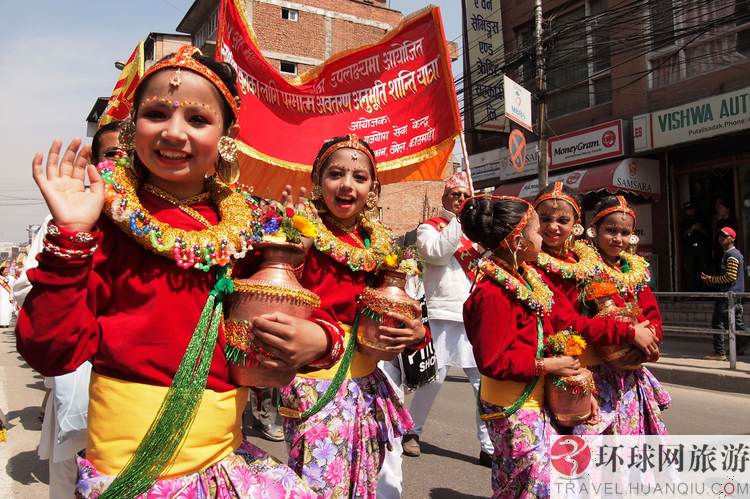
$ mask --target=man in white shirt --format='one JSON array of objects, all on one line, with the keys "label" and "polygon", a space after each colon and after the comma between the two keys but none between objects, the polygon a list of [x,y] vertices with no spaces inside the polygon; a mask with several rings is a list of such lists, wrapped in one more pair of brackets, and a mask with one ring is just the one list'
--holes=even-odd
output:
[{"label": "man in white shirt", "polygon": [[[458,214],[462,203],[471,195],[468,177],[465,172],[458,172],[447,180],[442,199],[443,206],[438,216],[424,222],[417,228],[417,246],[424,261],[423,281],[430,328],[437,361],[438,372],[436,382],[419,387],[415,393],[409,409],[414,421],[414,429],[403,440],[403,454],[414,457],[421,454],[419,439],[431,407],[446,377],[449,367],[461,367],[471,383],[476,396],[479,389],[480,374],[476,366],[471,345],[466,335],[463,323],[463,304],[468,297],[474,279],[475,261],[480,255],[478,248],[463,235]],[[490,466],[493,449],[486,427],[477,414],[477,437],[481,445],[479,460],[481,465]]]}]

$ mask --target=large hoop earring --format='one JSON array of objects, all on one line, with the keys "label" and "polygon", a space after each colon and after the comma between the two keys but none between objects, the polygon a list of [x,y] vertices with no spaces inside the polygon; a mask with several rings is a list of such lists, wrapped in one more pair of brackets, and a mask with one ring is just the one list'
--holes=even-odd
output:
[{"label": "large hoop earring", "polygon": [[119,145],[128,155],[132,156],[132,154],[135,149],[135,137],[136,129],[135,124],[132,118],[128,117],[120,122],[118,128],[118,141]]},{"label": "large hoop earring", "polygon": [[222,182],[230,185],[235,183],[239,180],[240,172],[239,165],[237,159],[237,148],[236,141],[232,138],[225,135],[220,138],[218,145],[218,150],[220,159],[217,168],[217,175]]}]

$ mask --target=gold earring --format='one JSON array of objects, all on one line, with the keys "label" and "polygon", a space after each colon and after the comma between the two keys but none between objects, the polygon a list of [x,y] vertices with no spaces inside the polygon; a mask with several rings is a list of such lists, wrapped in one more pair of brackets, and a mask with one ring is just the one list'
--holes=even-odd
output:
[{"label": "gold earring", "polygon": [[219,164],[217,168],[217,174],[221,181],[229,185],[236,183],[239,178],[240,172],[239,165],[237,159],[237,150],[236,141],[232,138],[225,135],[220,138],[218,146],[218,150],[220,158]]},{"label": "gold earring", "polygon": [[596,227],[590,226],[586,231],[586,235],[591,239],[595,239],[597,236],[597,232],[595,228]]},{"label": "gold earring", "polygon": [[367,195],[365,206],[365,216],[369,219],[373,221],[379,219],[379,212],[377,204],[378,198],[377,194],[373,191],[369,191]]},{"label": "gold earring", "polygon": [[572,234],[564,241],[563,246],[563,252],[566,256],[570,250],[571,247],[575,240]]},{"label": "gold earring", "polygon": [[584,229],[582,225],[579,223],[575,223],[572,228],[572,235],[576,237],[580,237],[584,233]]},{"label": "gold earring", "polygon": [[324,213],[328,210],[323,200],[323,190],[321,184],[315,184],[312,190],[310,200],[314,205],[318,213]]},{"label": "gold earring", "polygon": [[118,138],[119,146],[129,155],[135,150],[135,135],[136,129],[135,124],[132,118],[128,117],[120,122],[118,129]]}]

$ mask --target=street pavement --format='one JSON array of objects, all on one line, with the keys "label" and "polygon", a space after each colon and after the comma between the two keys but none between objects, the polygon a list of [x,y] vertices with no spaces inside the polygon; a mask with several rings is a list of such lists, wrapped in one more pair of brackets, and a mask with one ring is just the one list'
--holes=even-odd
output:
[{"label": "street pavement", "polygon": [[[490,495],[489,470],[478,465],[479,449],[475,434],[474,414],[475,403],[470,386],[460,370],[451,371],[435,403],[422,439],[422,456],[418,458],[404,457],[405,484],[403,498],[408,499],[465,499],[484,498]],[[28,367],[17,353],[12,329],[0,329],[0,407],[5,411],[13,425],[9,432],[7,443],[0,443],[0,498],[47,498],[48,482],[47,462],[38,460],[36,452],[41,424],[38,418],[43,395],[42,378]],[[750,394],[712,391],[686,386],[666,385],[673,397],[673,405],[664,415],[671,434],[750,434]],[[286,453],[284,443],[272,443],[261,439],[251,430],[251,440],[278,458],[285,459]]]}]

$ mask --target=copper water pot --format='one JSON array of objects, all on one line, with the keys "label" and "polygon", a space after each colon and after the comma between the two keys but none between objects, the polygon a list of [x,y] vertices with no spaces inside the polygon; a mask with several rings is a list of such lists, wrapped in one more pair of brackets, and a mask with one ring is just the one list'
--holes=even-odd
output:
[{"label": "copper water pot", "polygon": [[[603,361],[613,367],[625,370],[638,370],[647,359],[646,355],[639,349],[631,343],[624,343],[617,345],[596,345],[595,349]],[[600,300],[598,304],[598,312],[596,317],[604,317],[631,324],[635,324],[640,313],[640,308],[635,305],[628,305],[624,307],[617,307],[612,299],[609,298],[604,300]]]},{"label": "copper water pot", "polygon": [[399,328],[401,324],[385,315],[386,311],[398,313],[410,319],[418,317],[421,312],[419,302],[411,298],[404,290],[406,282],[406,273],[395,270],[387,270],[384,275],[382,284],[376,288],[366,288],[358,299],[361,312],[357,335],[358,348],[361,352],[378,359],[388,361],[395,359],[400,353],[387,351],[386,345],[379,340],[379,325]]},{"label": "copper water pot", "polygon": [[554,383],[551,376],[545,381],[545,395],[546,401],[556,420],[561,426],[572,427],[585,422],[591,414],[591,396],[594,386],[592,373],[583,367],[578,375],[559,377],[559,381],[566,386],[563,388]]},{"label": "copper water pot", "polygon": [[227,327],[229,331],[243,330],[247,337],[246,360],[243,366],[230,362],[230,374],[233,382],[242,386],[269,387],[278,387],[288,385],[296,375],[296,370],[268,369],[259,366],[259,358],[270,355],[253,341],[252,320],[258,316],[272,312],[280,312],[303,319],[309,318],[312,312],[320,303],[318,296],[302,287],[293,272],[293,262],[302,258],[303,246],[286,243],[277,243],[263,242],[256,246],[261,251],[262,261],[259,270],[248,279],[235,279]]}]

